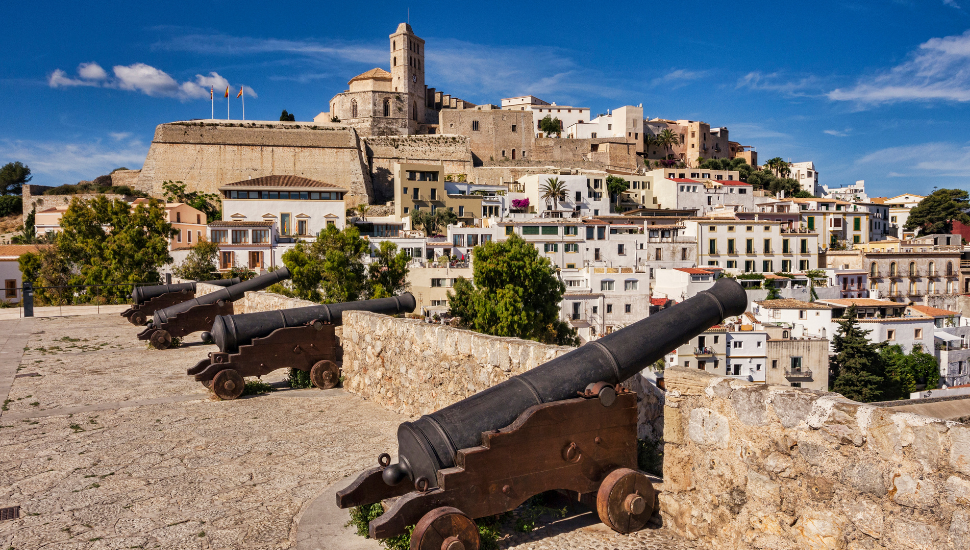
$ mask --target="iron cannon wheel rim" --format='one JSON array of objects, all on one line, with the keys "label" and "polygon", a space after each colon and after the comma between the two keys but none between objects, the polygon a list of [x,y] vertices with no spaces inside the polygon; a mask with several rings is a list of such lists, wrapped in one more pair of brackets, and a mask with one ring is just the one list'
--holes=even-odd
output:
[{"label": "iron cannon wheel rim", "polygon": [[439,507],[425,514],[417,523],[411,536],[411,550],[444,550],[450,548],[463,548],[463,550],[479,550],[480,540],[478,529],[474,521],[458,509],[453,507]]},{"label": "iron cannon wheel rim", "polygon": [[[597,493],[597,511],[601,521],[616,532],[625,534],[634,532],[642,529],[653,514],[656,497],[655,489],[646,475],[638,471],[625,468],[620,468],[610,473],[603,481]],[[638,514],[635,510],[630,510],[631,506],[641,509]]]},{"label": "iron cannon wheel rim", "polygon": [[225,369],[216,374],[211,383],[211,389],[216,396],[223,400],[231,400],[235,399],[241,395],[245,386],[245,382],[242,376],[235,369]]},{"label": "iron cannon wheel rim", "polygon": [[165,330],[160,329],[157,330],[151,335],[150,340],[151,344],[157,349],[165,350],[171,345],[172,338],[169,332]]},{"label": "iron cannon wheel rim", "polygon": [[310,372],[310,380],[314,387],[321,389],[330,389],[335,387],[339,383],[340,371],[339,367],[333,362],[328,360],[321,360],[314,364]]},{"label": "iron cannon wheel rim", "polygon": [[145,325],[147,321],[147,317],[144,313],[139,311],[134,311],[129,317],[129,321],[133,324],[137,326],[141,326]]}]

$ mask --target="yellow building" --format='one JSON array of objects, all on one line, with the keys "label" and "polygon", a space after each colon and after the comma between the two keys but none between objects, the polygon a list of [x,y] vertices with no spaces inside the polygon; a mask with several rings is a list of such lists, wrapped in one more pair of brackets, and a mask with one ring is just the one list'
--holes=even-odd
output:
[{"label": "yellow building", "polygon": [[419,210],[434,212],[439,208],[447,208],[457,215],[458,221],[470,225],[478,225],[482,211],[482,195],[449,195],[446,190],[443,165],[407,163],[394,163],[394,174],[395,218],[400,221],[408,220],[412,211]]}]

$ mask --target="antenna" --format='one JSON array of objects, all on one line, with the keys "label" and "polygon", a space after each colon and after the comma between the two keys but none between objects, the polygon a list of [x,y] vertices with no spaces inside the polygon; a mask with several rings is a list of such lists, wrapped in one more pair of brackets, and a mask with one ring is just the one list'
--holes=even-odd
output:
[{"label": "antenna", "polygon": [[407,9],[407,20],[408,24],[410,23],[409,6]]}]

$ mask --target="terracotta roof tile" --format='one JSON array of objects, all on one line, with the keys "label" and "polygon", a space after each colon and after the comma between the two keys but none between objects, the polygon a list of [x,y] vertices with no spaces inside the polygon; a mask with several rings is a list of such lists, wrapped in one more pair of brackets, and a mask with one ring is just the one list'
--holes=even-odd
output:
[{"label": "terracotta roof tile", "polygon": [[849,299],[825,299],[820,301],[828,304],[847,307],[853,305],[865,307],[879,307],[883,306],[890,307],[905,307],[907,304],[883,300],[867,298],[851,298]]},{"label": "terracotta roof tile", "polygon": [[959,312],[921,305],[911,305],[910,308],[929,316],[934,317],[961,316]]},{"label": "terracotta roof tile", "polygon": [[763,307],[769,309],[811,309],[826,310],[831,309],[831,307],[817,302],[807,302],[795,299],[786,298],[786,299],[767,300],[754,302]]},{"label": "terracotta roof tile", "polygon": [[18,257],[23,254],[28,253],[37,253],[41,248],[37,245],[0,245],[0,257]]},{"label": "terracotta roof tile", "polygon": [[355,76],[347,84],[361,80],[385,80],[389,81],[392,80],[392,74],[380,68],[375,68]]},{"label": "terracotta roof tile", "polygon": [[293,175],[271,175],[229,183],[221,188],[329,188],[341,190],[342,188],[336,185]]}]

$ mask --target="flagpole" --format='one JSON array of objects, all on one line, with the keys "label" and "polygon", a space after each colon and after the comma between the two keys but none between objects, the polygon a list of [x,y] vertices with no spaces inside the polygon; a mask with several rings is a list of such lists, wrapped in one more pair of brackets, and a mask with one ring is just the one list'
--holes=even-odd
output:
[{"label": "flagpole", "polygon": [[228,87],[227,89],[226,97],[227,99],[227,121],[230,120],[230,108],[231,100],[229,99],[228,92]]},{"label": "flagpole", "polygon": [[210,109],[211,113],[210,115],[210,119],[214,119],[214,86],[210,87]]},{"label": "flagpole", "polygon": [[242,120],[245,121],[245,100],[244,87],[241,87],[240,91],[241,95],[242,103]]}]

